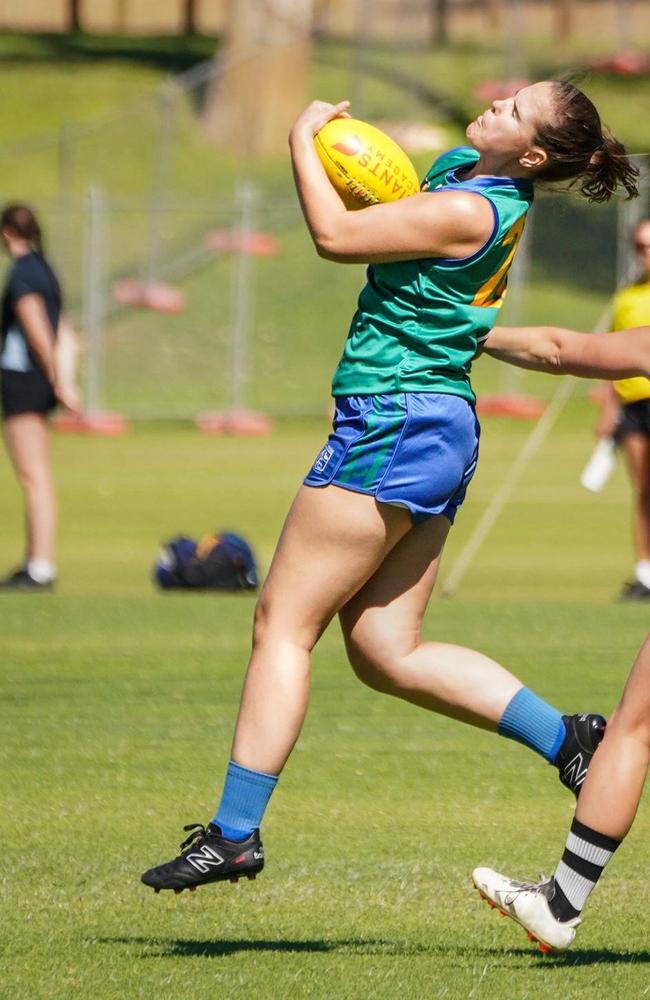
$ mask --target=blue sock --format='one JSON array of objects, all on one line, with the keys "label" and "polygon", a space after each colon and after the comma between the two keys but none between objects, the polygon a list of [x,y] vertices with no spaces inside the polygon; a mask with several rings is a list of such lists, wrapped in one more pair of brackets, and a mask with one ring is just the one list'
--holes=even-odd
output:
[{"label": "blue sock", "polygon": [[536,751],[550,763],[554,762],[567,732],[560,712],[544,701],[527,688],[522,688],[514,696],[506,707],[498,725],[498,734],[517,741]]},{"label": "blue sock", "polygon": [[279,777],[249,769],[230,761],[228,767],[220,804],[212,822],[219,826],[224,836],[228,839],[237,841],[246,839],[260,824],[272,793]]}]

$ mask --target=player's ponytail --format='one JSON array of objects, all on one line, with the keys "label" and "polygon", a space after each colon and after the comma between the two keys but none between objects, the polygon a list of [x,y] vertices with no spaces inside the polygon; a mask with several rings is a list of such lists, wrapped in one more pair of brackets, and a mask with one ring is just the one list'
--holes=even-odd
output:
[{"label": "player's ponytail", "polygon": [[589,98],[568,80],[555,81],[554,120],[538,127],[536,142],[548,153],[548,163],[536,174],[536,179],[551,182],[568,181],[568,187],[575,188],[590,201],[601,202],[608,201],[619,187],[625,188],[628,199],[638,195],[638,170],[632,163],[624,147],[602,124],[597,110]]},{"label": "player's ponytail", "polygon": [[620,184],[627,192],[628,199],[638,195],[637,179],[640,171],[627,158],[625,147],[610,133],[603,128],[601,147],[595,150],[591,157],[584,173],[580,179],[579,189],[589,200],[599,202],[608,200]]},{"label": "player's ponytail", "polygon": [[29,241],[36,250],[41,254],[43,253],[43,242],[41,229],[33,210],[24,204],[10,204],[5,207],[0,214],[0,228],[8,228],[21,237]]}]

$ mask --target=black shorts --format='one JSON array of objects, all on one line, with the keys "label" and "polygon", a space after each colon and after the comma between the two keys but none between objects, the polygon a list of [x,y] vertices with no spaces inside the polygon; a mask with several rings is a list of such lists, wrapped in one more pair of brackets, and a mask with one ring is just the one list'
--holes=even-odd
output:
[{"label": "black shorts", "polygon": [[646,399],[622,405],[616,432],[616,439],[620,441],[629,434],[639,434],[650,438],[650,399]]},{"label": "black shorts", "polygon": [[47,414],[56,407],[57,403],[51,384],[40,371],[20,372],[2,369],[0,373],[0,395],[2,407],[2,413],[5,418],[25,413]]}]

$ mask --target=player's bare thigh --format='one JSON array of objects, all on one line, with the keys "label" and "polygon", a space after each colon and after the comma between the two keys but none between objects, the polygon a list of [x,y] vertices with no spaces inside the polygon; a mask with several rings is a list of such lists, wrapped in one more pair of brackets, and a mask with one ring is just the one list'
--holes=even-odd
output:
[{"label": "player's bare thigh", "polygon": [[401,539],[367,582],[341,609],[339,616],[349,655],[355,669],[381,669],[382,664],[395,663],[401,656],[408,655],[420,642],[422,620],[437,576],[442,552],[450,527],[450,522],[443,514],[429,518],[413,528]]},{"label": "player's bare thigh", "polygon": [[47,420],[41,413],[26,412],[10,416],[3,421],[3,434],[7,450],[19,478],[24,485],[28,486],[50,478],[49,461],[49,437]]},{"label": "player's bare thigh", "polygon": [[270,569],[261,593],[256,614],[256,641],[275,632],[291,636],[293,640],[306,648],[311,648],[333,616],[365,584],[398,541],[409,532],[411,521],[408,512],[402,508],[377,503],[372,497],[332,485],[319,488],[302,486],[298,492],[285,522]]}]

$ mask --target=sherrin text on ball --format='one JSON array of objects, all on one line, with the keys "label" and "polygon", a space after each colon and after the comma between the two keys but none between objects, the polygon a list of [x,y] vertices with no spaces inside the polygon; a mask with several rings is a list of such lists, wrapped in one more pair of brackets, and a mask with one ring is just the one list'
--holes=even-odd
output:
[{"label": "sherrin text on ball", "polygon": [[418,176],[408,156],[395,141],[379,129],[365,122],[351,118],[335,118],[324,125],[314,137],[316,149],[331,182],[348,208],[355,209],[382,202],[395,201],[419,192],[420,186]]}]

